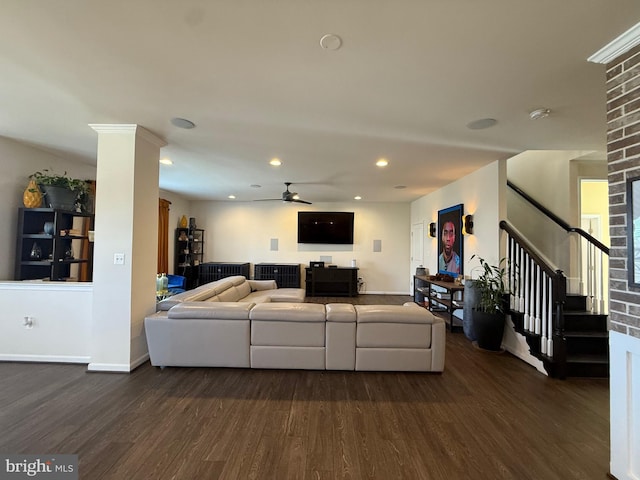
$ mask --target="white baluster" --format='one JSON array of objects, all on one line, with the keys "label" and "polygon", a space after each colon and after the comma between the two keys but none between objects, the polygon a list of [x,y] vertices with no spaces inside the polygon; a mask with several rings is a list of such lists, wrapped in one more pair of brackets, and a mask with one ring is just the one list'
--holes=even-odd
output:
[{"label": "white baluster", "polygon": [[530,297],[529,293],[530,289],[530,284],[529,280],[530,273],[529,256],[525,251],[524,256],[524,277],[525,281],[524,286],[524,331],[530,331],[530,317],[529,313],[530,303]]},{"label": "white baluster", "polygon": [[542,285],[542,315],[541,348],[541,353],[546,355],[547,351],[547,304],[546,300],[547,296],[547,276],[546,272],[543,272],[541,281]]},{"label": "white baluster", "polygon": [[519,297],[518,312],[524,312],[524,297],[522,291],[524,287],[524,262],[522,261],[524,256],[524,250],[520,246],[518,254],[519,259],[518,264],[518,275],[519,279],[518,286]]},{"label": "white baluster", "polygon": [[549,357],[553,357],[553,303],[553,293],[552,280],[553,279],[549,278],[548,312],[548,329],[547,350],[547,354]]},{"label": "white baluster", "polygon": [[541,331],[540,304],[540,291],[541,279],[540,275],[541,271],[540,269],[540,265],[536,264],[536,289],[535,312],[535,333],[539,335]]}]

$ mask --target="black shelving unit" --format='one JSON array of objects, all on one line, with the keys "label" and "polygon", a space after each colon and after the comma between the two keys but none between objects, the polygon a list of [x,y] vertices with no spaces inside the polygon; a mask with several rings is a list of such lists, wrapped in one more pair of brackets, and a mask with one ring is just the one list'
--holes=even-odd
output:
[{"label": "black shelving unit", "polygon": [[462,329],[462,325],[460,320],[454,316],[454,311],[463,309],[464,304],[463,300],[464,286],[452,282],[448,282],[433,280],[426,276],[420,275],[414,275],[414,302],[428,309],[433,313],[442,317],[445,321],[447,328],[453,331]]},{"label": "black shelving unit", "polygon": [[88,233],[94,226],[94,214],[47,208],[19,208],[14,280],[26,280],[47,279],[53,281],[92,281],[93,243],[89,241]]},{"label": "black shelving unit", "polygon": [[287,264],[265,263],[259,263],[254,266],[254,278],[257,280],[275,280],[278,288],[300,288],[301,277],[300,276],[300,264]]},{"label": "black shelving unit", "polygon": [[191,289],[196,287],[200,284],[199,279],[199,270],[204,258],[204,229],[190,228],[176,228],[175,238],[174,274],[184,276],[186,279],[187,289]]},{"label": "black shelving unit", "polygon": [[207,283],[231,276],[242,275],[249,279],[250,271],[250,263],[236,262],[208,262],[200,265],[199,268],[199,283],[202,284]]},{"label": "black shelving unit", "polygon": [[358,268],[352,267],[312,267],[305,268],[306,290],[306,295],[311,297],[318,296],[348,296],[353,297],[358,295]]}]

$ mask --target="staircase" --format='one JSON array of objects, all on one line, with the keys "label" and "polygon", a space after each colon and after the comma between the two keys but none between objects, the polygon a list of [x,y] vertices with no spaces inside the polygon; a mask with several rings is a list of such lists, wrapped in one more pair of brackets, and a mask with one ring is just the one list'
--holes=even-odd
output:
[{"label": "staircase", "polygon": [[585,266],[578,273],[581,294],[567,293],[567,279],[562,271],[556,267],[512,225],[505,221],[500,221],[500,228],[507,234],[509,287],[512,294],[509,312],[516,331],[525,337],[531,354],[542,361],[545,369],[550,376],[558,378],[575,377],[609,377],[608,330],[604,289],[606,284],[604,260],[609,254],[609,248],[584,230],[570,225],[509,180],[506,185],[539,212],[546,221],[543,229],[561,228],[578,246],[577,251],[570,253],[575,255],[574,264]]},{"label": "staircase", "polygon": [[542,361],[545,369],[550,376],[555,378],[578,377],[597,377],[604,378],[609,377],[609,363],[607,315],[594,313],[587,310],[587,297],[583,295],[567,295],[563,310],[564,322],[564,332],[563,337],[555,337],[554,342],[559,344],[555,351],[559,358],[555,358],[546,354],[542,353],[540,335],[524,329],[524,313],[515,311],[509,312],[516,331],[525,337],[531,354]]}]

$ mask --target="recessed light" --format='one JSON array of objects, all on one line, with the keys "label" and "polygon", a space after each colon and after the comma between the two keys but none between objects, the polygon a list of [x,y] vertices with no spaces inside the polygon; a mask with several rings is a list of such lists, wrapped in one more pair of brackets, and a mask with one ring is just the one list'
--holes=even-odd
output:
[{"label": "recessed light", "polygon": [[282,165],[282,161],[280,159],[276,158],[272,158],[269,163],[273,166],[278,166]]},{"label": "recessed light", "polygon": [[530,119],[535,120],[545,118],[549,116],[551,112],[551,110],[547,108],[539,108],[530,112],[529,115]]},{"label": "recessed light", "polygon": [[354,199],[357,200],[361,200],[362,198],[362,197],[358,195],[359,196],[355,196]]},{"label": "recessed light", "polygon": [[249,186],[252,188],[261,188],[262,186],[258,184],[253,184]]},{"label": "recessed light", "polygon": [[195,124],[191,121],[183,118],[175,117],[170,120],[170,121],[173,125],[179,128],[186,129],[191,129],[195,127]]},{"label": "recessed light", "polygon": [[164,165],[171,165],[174,163],[168,158],[163,158],[159,160],[159,164],[160,163]]},{"label": "recessed light", "polygon": [[478,130],[485,129],[492,127],[497,124],[497,120],[492,118],[483,118],[471,122],[467,124],[467,128],[474,130]]},{"label": "recessed light", "polygon": [[235,199],[236,197],[236,196],[232,194],[227,196],[229,197],[227,198],[231,199]]},{"label": "recessed light", "polygon": [[398,185],[394,186],[394,189],[406,189],[406,186],[404,185]]},{"label": "recessed light", "polygon": [[389,161],[383,158],[379,158],[381,159],[377,160],[376,165],[379,167],[384,167],[388,165]]}]

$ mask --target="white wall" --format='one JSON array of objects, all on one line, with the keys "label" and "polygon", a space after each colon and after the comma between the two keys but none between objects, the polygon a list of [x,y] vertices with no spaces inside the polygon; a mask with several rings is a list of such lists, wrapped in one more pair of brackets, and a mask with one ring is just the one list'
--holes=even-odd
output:
[{"label": "white wall", "polygon": [[0,137],[0,157],[2,164],[2,175],[0,175],[0,218],[4,227],[0,231],[0,244],[4,250],[0,256],[0,280],[12,280],[14,276],[14,264],[17,229],[18,208],[24,206],[22,200],[23,193],[29,181],[28,175],[45,168],[61,174],[66,171],[72,178],[95,179],[97,166],[73,161],[68,161],[45,151],[22,144],[4,137]]},{"label": "white wall", "polygon": [[[350,266],[352,259],[356,259],[360,277],[364,278],[366,293],[409,294],[409,236],[410,228],[408,204],[355,202],[351,203],[316,203],[312,205],[284,204],[280,202],[200,202],[191,202],[192,216],[196,217],[198,228],[205,228],[205,261],[230,262],[249,262],[253,264],[264,262],[299,263],[307,266],[311,260],[319,260],[321,256],[331,256],[333,265]],[[297,243],[297,214],[298,210],[331,211],[354,211],[354,245],[306,245]],[[373,252],[373,240],[382,240],[382,252]],[[278,239],[278,251],[270,251],[271,239]]]},{"label": "white wall", "polygon": [[463,259],[465,277],[470,277],[478,262],[469,260],[474,254],[483,258],[491,264],[497,263],[501,257],[499,221],[504,218],[501,214],[505,208],[501,202],[505,182],[501,181],[504,162],[496,161],[430,194],[411,203],[411,224],[423,222],[425,235],[424,250],[424,265],[432,274],[437,272],[438,250],[438,240],[429,236],[429,223],[437,222],[439,210],[462,203],[464,207],[464,214],[472,214],[474,218],[474,233],[463,237],[464,244]]}]

